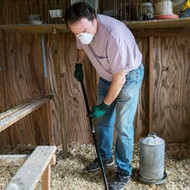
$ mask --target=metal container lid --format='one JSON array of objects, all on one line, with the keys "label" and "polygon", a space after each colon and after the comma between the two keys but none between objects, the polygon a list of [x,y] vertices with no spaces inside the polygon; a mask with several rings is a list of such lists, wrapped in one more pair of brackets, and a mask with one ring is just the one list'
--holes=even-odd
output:
[{"label": "metal container lid", "polygon": [[161,145],[165,144],[165,141],[161,138],[155,135],[157,134],[154,133],[150,133],[148,136],[140,139],[140,143],[146,145],[154,146]]}]

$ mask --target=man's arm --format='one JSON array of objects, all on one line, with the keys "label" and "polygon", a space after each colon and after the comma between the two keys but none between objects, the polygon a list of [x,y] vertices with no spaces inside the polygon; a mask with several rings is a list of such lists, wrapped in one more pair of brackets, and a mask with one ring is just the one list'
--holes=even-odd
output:
[{"label": "man's arm", "polygon": [[82,49],[79,50],[78,48],[77,53],[77,58],[76,62],[82,64],[84,61],[86,54],[84,50]]},{"label": "man's arm", "polygon": [[113,78],[112,82],[110,86],[110,88],[104,100],[103,101],[106,105],[110,105],[117,97],[126,81],[126,71],[124,70],[121,71],[113,74]]}]

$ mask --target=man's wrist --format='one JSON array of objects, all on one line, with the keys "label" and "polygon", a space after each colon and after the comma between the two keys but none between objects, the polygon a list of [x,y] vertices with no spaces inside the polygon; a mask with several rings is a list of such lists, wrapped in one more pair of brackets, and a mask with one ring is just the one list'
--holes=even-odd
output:
[{"label": "man's wrist", "polygon": [[109,105],[105,104],[103,100],[101,104],[102,104],[103,109],[108,109],[109,107]]}]

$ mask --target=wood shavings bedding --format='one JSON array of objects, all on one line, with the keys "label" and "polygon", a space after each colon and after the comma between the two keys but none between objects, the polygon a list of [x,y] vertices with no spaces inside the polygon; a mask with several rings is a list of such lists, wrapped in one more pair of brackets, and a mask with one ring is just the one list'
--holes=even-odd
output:
[{"label": "wood shavings bedding", "polygon": [[[103,190],[104,186],[101,171],[99,171],[92,173],[87,172],[86,168],[87,164],[95,159],[96,155],[95,149],[93,145],[89,144],[82,144],[73,143],[68,147],[69,155],[68,159],[62,159],[62,150],[61,146],[57,146],[56,159],[56,165],[52,166],[51,181],[51,189],[54,190]],[[134,154],[132,163],[133,169],[133,173],[131,182],[126,186],[126,190],[143,190],[147,189],[166,190],[190,190],[190,143],[182,143],[180,144],[166,144],[165,165],[165,169],[168,177],[165,183],[161,185],[151,185],[143,184],[136,179],[136,173],[139,167],[139,144],[134,144]],[[11,178],[15,174],[19,167],[2,167],[0,170],[0,190],[2,190]],[[109,183],[115,175],[116,169],[116,164],[115,166],[106,169],[106,173]],[[40,182],[37,186],[36,190],[40,189]]]}]

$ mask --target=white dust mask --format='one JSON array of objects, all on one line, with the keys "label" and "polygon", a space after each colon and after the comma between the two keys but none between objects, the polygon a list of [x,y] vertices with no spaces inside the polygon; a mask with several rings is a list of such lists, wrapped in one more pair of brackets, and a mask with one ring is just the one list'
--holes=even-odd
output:
[{"label": "white dust mask", "polygon": [[82,43],[86,45],[90,44],[91,43],[93,39],[93,35],[88,33],[81,33],[77,35],[77,37],[81,42]]}]

